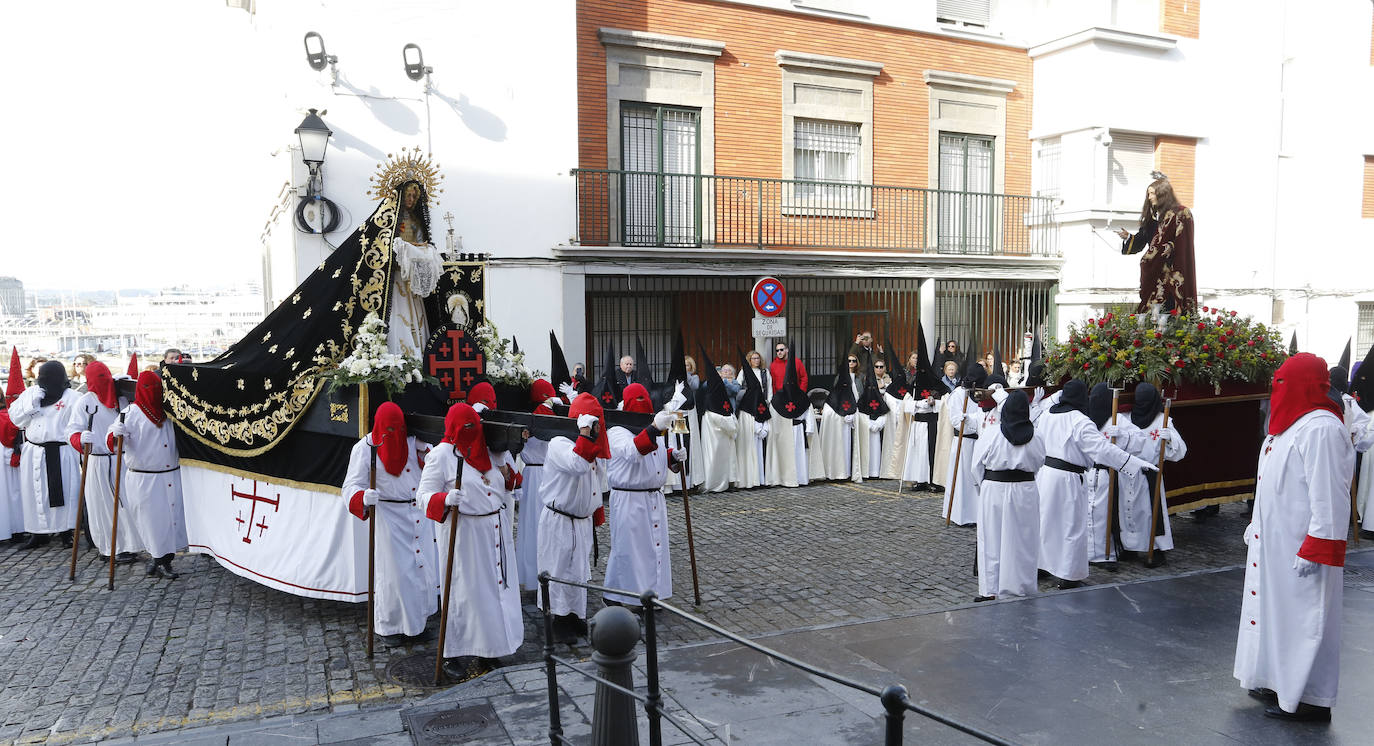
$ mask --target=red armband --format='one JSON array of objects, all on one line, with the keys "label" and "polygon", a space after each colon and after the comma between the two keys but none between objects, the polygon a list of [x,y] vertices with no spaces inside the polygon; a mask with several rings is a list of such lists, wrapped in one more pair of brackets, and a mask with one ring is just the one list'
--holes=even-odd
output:
[{"label": "red armband", "polygon": [[523,472],[515,472],[514,488],[518,489],[522,487],[523,483]]},{"label": "red armband", "polygon": [[367,506],[364,505],[363,500],[364,491],[359,490],[351,498],[349,504],[349,512],[361,520],[367,520]]},{"label": "red armband", "polygon": [[606,511],[604,505],[595,509],[592,517],[593,519],[593,526],[596,527],[600,526],[606,523]]},{"label": "red armband", "polygon": [[115,449],[116,440],[113,434],[107,434],[106,442],[107,444],[107,449],[113,452]]},{"label": "red armband", "polygon": [[22,454],[18,449],[14,449],[10,458],[10,466],[16,468],[20,467]]},{"label": "red armband", "polygon": [[657,446],[656,438],[651,433],[651,428],[646,428],[636,435],[633,441],[639,454],[646,455],[652,452]]},{"label": "red armband", "polygon": [[507,492],[513,490],[519,484],[518,477],[518,473],[512,469],[505,475],[504,482],[504,488]]},{"label": "red armband", "polygon": [[435,521],[441,523],[445,520],[448,508],[445,504],[447,492],[437,492],[432,494],[426,507],[426,516]]},{"label": "red armband", "polygon": [[1335,567],[1343,567],[1345,563],[1346,545],[1346,540],[1321,539],[1307,535],[1297,554],[1301,558],[1320,564]]},{"label": "red armband", "polygon": [[593,462],[597,456],[597,442],[585,436],[579,436],[573,448],[574,453],[589,463]]},{"label": "red armband", "polygon": [[71,434],[69,441],[73,448],[79,452],[83,451],[82,445],[80,439],[81,432]]},{"label": "red armband", "polygon": [[678,473],[681,471],[681,463],[675,460],[673,456],[674,451],[671,449],[667,449],[668,467],[671,472]]}]

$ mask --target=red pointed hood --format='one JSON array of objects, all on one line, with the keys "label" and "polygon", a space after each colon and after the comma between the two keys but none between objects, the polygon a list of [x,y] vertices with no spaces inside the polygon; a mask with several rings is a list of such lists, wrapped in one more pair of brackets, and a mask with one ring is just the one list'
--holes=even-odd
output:
[{"label": "red pointed hood", "polygon": [[12,352],[7,383],[5,390],[5,399],[7,404],[11,402],[21,394],[25,389],[19,354],[16,347],[12,347]]},{"label": "red pointed hood", "polygon": [[1314,410],[1325,409],[1342,419],[1343,413],[1327,394],[1330,385],[1327,367],[1323,359],[1310,353],[1299,353],[1286,360],[1274,374],[1273,387],[1270,403],[1270,415],[1268,434],[1277,436],[1287,430],[1297,419]]},{"label": "red pointed hood", "polygon": [[544,379],[537,379],[532,382],[530,397],[531,402],[535,404],[534,414],[552,415],[555,413],[544,403],[550,398],[554,398],[559,396],[550,382]]},{"label": "red pointed hood", "polygon": [[136,379],[139,375],[139,369],[137,353],[135,352],[130,354],[131,355],[127,370],[126,372],[129,378]]},{"label": "red pointed hood", "polygon": [[597,449],[596,457],[600,458],[609,459],[611,456],[605,423],[604,412],[596,397],[590,394],[584,393],[576,396],[569,409],[569,416],[575,420],[583,414],[594,414],[598,419],[598,433],[596,441]]},{"label": "red pointed hood", "polygon": [[452,405],[445,418],[445,435],[442,441],[452,444],[456,453],[480,472],[484,473],[492,468],[489,451],[485,441],[481,418],[474,408],[467,404],[460,403]]},{"label": "red pointed hood", "polygon": [[118,398],[112,374],[104,363],[97,361],[92,361],[87,365],[85,373],[88,391],[95,394],[101,404],[109,408],[117,408]]},{"label": "red pointed hood", "polygon": [[403,413],[399,406],[389,401],[383,403],[377,410],[371,435],[372,444],[377,447],[379,457],[386,471],[393,476],[399,476],[405,467],[408,454],[407,431]]},{"label": "red pointed hood", "polygon": [[469,405],[474,406],[478,404],[484,405],[489,409],[497,409],[497,403],[494,388],[489,382],[482,382],[473,386],[466,398]]},{"label": "red pointed hood", "polygon": [[160,427],[166,418],[163,406],[163,389],[160,377],[155,372],[145,371],[138,376],[135,399],[135,404],[147,417],[154,425]]},{"label": "red pointed hood", "polygon": [[647,389],[642,384],[634,383],[625,387],[622,393],[622,411],[649,414],[653,414],[653,405]]}]

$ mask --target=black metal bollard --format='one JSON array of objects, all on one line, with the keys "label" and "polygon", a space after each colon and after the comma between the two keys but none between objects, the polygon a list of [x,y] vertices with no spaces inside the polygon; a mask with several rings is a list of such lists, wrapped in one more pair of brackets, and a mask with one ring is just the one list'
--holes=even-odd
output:
[{"label": "black metal bollard", "polygon": [[[629,690],[633,690],[633,677],[631,665],[637,656],[634,649],[640,635],[639,623],[634,614],[624,607],[614,606],[601,609],[593,618],[590,629],[591,644],[595,650],[591,657],[603,678]],[[638,746],[637,703],[633,698],[598,681],[595,694],[592,733],[592,746]]]},{"label": "black metal bollard", "polygon": [[886,712],[885,746],[900,746],[903,742],[903,721],[908,693],[905,687],[900,685],[891,685],[883,690],[880,696],[880,700]]}]

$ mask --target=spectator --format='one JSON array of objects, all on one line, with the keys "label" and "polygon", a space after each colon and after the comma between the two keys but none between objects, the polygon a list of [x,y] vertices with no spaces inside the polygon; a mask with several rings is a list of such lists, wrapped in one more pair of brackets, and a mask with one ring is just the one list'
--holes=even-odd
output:
[{"label": "spectator", "polygon": [[1007,376],[1009,387],[1021,387],[1025,385],[1027,377],[1023,369],[1023,363],[1019,360],[1015,360],[1009,364],[1009,368]]},{"label": "spectator", "polygon": [[906,366],[906,376],[908,381],[914,383],[918,381],[919,375],[919,356],[918,352],[912,352],[908,359]]},{"label": "spectator", "polygon": [[759,381],[760,389],[765,392],[771,392],[769,385],[769,372],[763,365],[761,353],[756,350],[750,350],[745,356],[748,363],[748,367],[740,371],[736,379],[743,391],[746,387],[744,376],[751,373]]},{"label": "spectator", "polygon": [[619,360],[619,367],[616,373],[617,384],[622,388],[638,381],[636,374],[635,361],[632,356],[626,355]]},{"label": "spectator", "polygon": [[585,393],[590,391],[590,386],[585,374],[585,364],[580,362],[575,365],[572,375],[572,383],[575,389],[580,393]]},{"label": "spectator", "polygon": [[[847,353],[858,358],[859,370],[866,375],[870,365],[873,361],[873,339],[870,331],[865,330],[856,335],[855,341]],[[878,346],[878,351],[882,353],[882,347]]]},{"label": "spectator", "polygon": [[944,393],[948,393],[954,391],[959,385],[959,371],[958,364],[953,360],[946,360],[944,364],[944,373],[940,381],[946,389]]},{"label": "spectator", "polygon": [[72,388],[80,393],[87,393],[87,388],[85,376],[87,365],[95,359],[92,355],[85,353],[80,353],[73,358],[72,368],[69,374],[70,383]]},{"label": "spectator", "polygon": [[882,359],[878,359],[873,362],[873,369],[875,376],[876,383],[879,389],[884,390],[891,384],[892,380],[886,369],[886,362]]},{"label": "spectator", "polygon": [[176,364],[181,362],[182,355],[182,351],[176,348],[169,348],[164,351],[162,362],[165,364]]},{"label": "spectator", "polygon": [[741,385],[737,380],[737,373],[732,365],[728,364],[722,364],[719,371],[731,405],[738,410],[738,404],[741,397],[743,389]]},{"label": "spectator", "polygon": [[32,386],[36,380],[36,369],[44,363],[48,362],[48,358],[44,356],[36,356],[30,360],[26,367],[24,376],[26,386]]},{"label": "spectator", "polygon": [[[780,391],[783,385],[789,354],[788,346],[782,342],[777,342],[774,347],[775,356],[770,364],[769,371],[773,393]],[[798,385],[802,391],[809,391],[808,384],[808,375],[802,361],[799,358],[796,362]]]},{"label": "spectator", "polygon": [[945,361],[953,361],[956,365],[956,376],[964,371],[965,357],[959,350],[957,342],[951,338],[947,343],[945,349],[937,353],[934,364],[943,370]]},{"label": "spectator", "polygon": [[696,362],[692,356],[684,356],[684,366],[687,376],[687,385],[694,393],[699,386],[700,380],[697,370]]}]

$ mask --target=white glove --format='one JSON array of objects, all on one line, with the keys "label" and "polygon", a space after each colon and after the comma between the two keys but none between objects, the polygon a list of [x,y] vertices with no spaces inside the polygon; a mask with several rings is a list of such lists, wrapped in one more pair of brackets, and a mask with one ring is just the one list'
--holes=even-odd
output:
[{"label": "white glove", "polygon": [[1169,442],[1175,435],[1175,429],[1167,427],[1162,427],[1152,432],[1157,433],[1157,439],[1161,442]]},{"label": "white glove", "polygon": [[459,489],[454,489],[447,492],[444,503],[447,507],[458,507],[460,504],[462,493]]},{"label": "white glove", "polygon": [[679,463],[685,462],[688,453],[683,449],[676,448],[671,450],[671,453],[673,460]]},{"label": "white glove", "polygon": [[755,438],[761,440],[767,438],[770,432],[770,426],[769,422],[756,422],[755,427]]},{"label": "white glove", "polygon": [[46,393],[42,386],[35,384],[27,388],[25,391],[35,402],[45,397]]},{"label": "white glove", "polygon": [[949,425],[956,430],[964,423],[967,417],[964,413],[958,412],[952,412],[949,417]]},{"label": "white glove", "polygon": [[1315,573],[1320,566],[1320,564],[1295,555],[1292,567],[1296,570],[1299,577],[1307,577]]},{"label": "white glove", "polygon": [[679,381],[675,383],[673,395],[663,408],[667,411],[678,411],[686,401],[686,397],[684,393],[684,386],[683,382]]},{"label": "white glove", "polygon": [[594,414],[583,414],[578,416],[577,424],[578,428],[591,427],[597,425],[598,419]]},{"label": "white glove", "polygon": [[882,416],[877,418],[869,418],[868,428],[870,433],[880,432],[885,428],[887,415]]},{"label": "white glove", "polygon": [[1154,464],[1134,456],[1130,456],[1128,461],[1118,470],[1130,476],[1135,476],[1146,471],[1153,472],[1158,471],[1158,467]]},{"label": "white glove", "polygon": [[94,432],[86,431],[80,434],[80,442],[84,445],[90,445],[94,443],[95,439]]},{"label": "white glove", "polygon": [[1122,427],[1119,425],[1108,424],[1103,427],[1102,431],[1106,437],[1113,438],[1121,436]]},{"label": "white glove", "polygon": [[121,420],[116,419],[110,428],[110,434],[117,438],[124,437],[127,435],[128,429],[126,423]]},{"label": "white glove", "polygon": [[560,384],[558,388],[559,392],[570,402],[577,396],[577,392],[574,386],[571,383],[565,382]]},{"label": "white glove", "polygon": [[653,422],[653,427],[660,432],[665,432],[668,430],[675,419],[673,412],[665,409],[654,415]]},{"label": "white glove", "polygon": [[550,397],[545,400],[544,405],[550,409],[550,410],[554,410],[555,404],[562,404],[561,400],[556,397]]},{"label": "white glove", "polygon": [[853,426],[855,416],[853,414],[849,414],[844,416],[844,424],[847,426]]},{"label": "white glove", "polygon": [[1031,403],[1032,407],[1038,406],[1044,398],[1044,387],[1035,387],[1034,394]]},{"label": "white glove", "polygon": [[1247,524],[1244,535],[1244,541],[1246,546],[1250,546],[1252,542],[1256,537],[1256,532],[1253,524]]},{"label": "white glove", "polygon": [[373,506],[377,505],[380,493],[375,489],[366,489],[363,493],[363,504],[366,506]]},{"label": "white glove", "polygon": [[992,397],[997,404],[1001,404],[1009,395],[999,384],[995,384],[992,393]]}]

